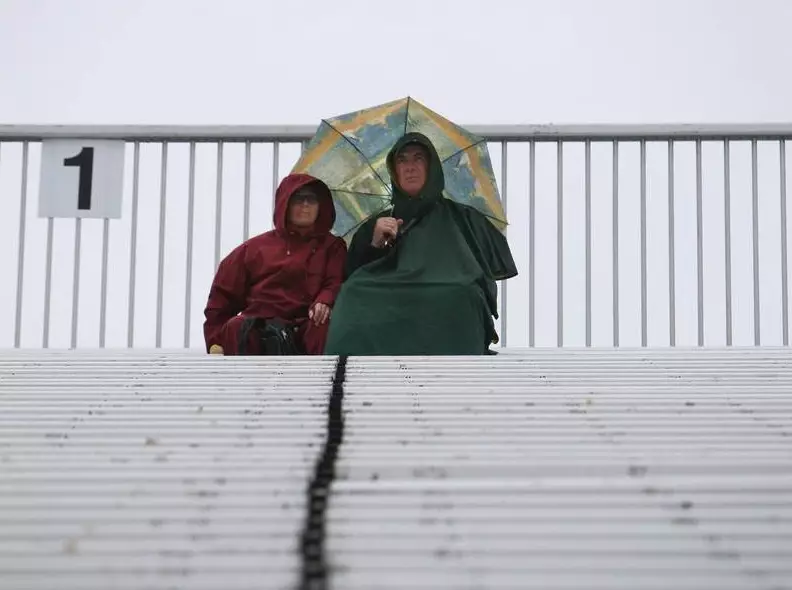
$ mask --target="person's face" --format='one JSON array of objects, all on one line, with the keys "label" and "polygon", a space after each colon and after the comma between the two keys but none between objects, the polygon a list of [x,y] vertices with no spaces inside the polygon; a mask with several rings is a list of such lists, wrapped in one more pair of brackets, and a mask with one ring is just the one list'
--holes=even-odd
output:
[{"label": "person's face", "polygon": [[289,221],[293,226],[304,228],[312,226],[316,222],[319,212],[319,197],[313,188],[306,186],[297,190],[290,198],[288,215]]},{"label": "person's face", "polygon": [[429,164],[426,149],[419,145],[406,145],[395,157],[394,165],[397,183],[400,188],[411,197],[417,196],[425,185],[428,174],[428,168]]}]

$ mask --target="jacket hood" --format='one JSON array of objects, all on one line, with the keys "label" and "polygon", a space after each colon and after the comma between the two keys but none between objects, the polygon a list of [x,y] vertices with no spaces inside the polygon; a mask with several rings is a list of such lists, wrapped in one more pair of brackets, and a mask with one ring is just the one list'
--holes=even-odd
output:
[{"label": "jacket hood", "polygon": [[310,175],[304,174],[290,174],[282,180],[276,191],[273,218],[275,229],[280,233],[288,232],[287,223],[288,207],[291,196],[299,189],[310,184],[317,192],[319,196],[319,212],[312,235],[321,235],[330,232],[335,222],[336,215],[331,192],[328,186],[320,180]]},{"label": "jacket hood", "polygon": [[442,163],[434,146],[426,135],[416,132],[404,134],[393,146],[387,156],[387,167],[392,180],[393,195],[407,196],[397,184],[394,165],[394,159],[398,152],[408,144],[419,144],[429,151],[429,164],[426,184],[417,198],[427,198],[432,199],[441,197],[445,184]]},{"label": "jacket hood", "polygon": [[[391,178],[392,200],[394,207],[394,215],[401,218],[406,222],[415,217],[421,217],[439,201],[442,200],[445,182],[442,164],[436,149],[427,136],[416,132],[412,132],[404,135],[396,142],[388,154],[386,160],[389,173]],[[394,160],[399,151],[408,144],[419,144],[428,150],[429,159],[426,183],[418,195],[410,198],[397,184],[395,171]]]}]

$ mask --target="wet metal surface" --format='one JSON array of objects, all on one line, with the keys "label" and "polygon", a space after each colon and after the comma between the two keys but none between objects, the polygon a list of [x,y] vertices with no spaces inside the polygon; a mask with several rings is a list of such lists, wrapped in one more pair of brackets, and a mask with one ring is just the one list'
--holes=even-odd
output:
[{"label": "wet metal surface", "polygon": [[[748,349],[723,351],[648,350],[636,351],[515,350],[484,358],[349,359],[344,388],[345,431],[328,508],[325,544],[333,589],[427,588],[792,589],[792,353],[783,350]],[[0,354],[0,586],[4,589],[207,588],[294,588],[299,578],[299,534],[304,521],[307,484],[325,436],[327,403],[336,359],[227,359],[186,353],[10,351]]]}]

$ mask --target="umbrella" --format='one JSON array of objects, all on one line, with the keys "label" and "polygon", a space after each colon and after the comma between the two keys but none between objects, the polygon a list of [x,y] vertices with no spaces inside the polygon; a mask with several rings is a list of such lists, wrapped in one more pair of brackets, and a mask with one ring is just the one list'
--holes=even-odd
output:
[{"label": "umbrella", "polygon": [[445,179],[444,197],[474,208],[486,216],[498,229],[503,230],[507,223],[485,140],[455,124],[411,98],[402,99],[324,120],[293,169],[292,173],[306,173],[324,181],[332,191],[337,217],[332,233],[350,240],[356,229],[366,220],[391,208],[391,181],[386,162],[387,153],[401,136],[410,132],[424,133],[434,145],[442,162]]}]

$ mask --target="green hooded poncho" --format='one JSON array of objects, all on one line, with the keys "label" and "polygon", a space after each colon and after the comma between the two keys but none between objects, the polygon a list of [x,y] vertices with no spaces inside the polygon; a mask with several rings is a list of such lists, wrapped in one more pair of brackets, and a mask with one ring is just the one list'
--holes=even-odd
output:
[{"label": "green hooded poncho", "polygon": [[[444,176],[439,156],[427,136],[411,132],[402,137],[388,154],[387,161],[391,177],[395,178],[393,162],[395,156],[407,143],[419,143],[429,150],[429,165],[427,182],[418,197],[409,197],[393,182],[392,210],[366,221],[353,237],[347,257],[346,278],[334,306],[324,353],[336,355],[485,355],[494,335],[493,317],[497,318],[497,290],[495,281],[517,276],[517,271],[506,239],[480,212],[443,198]],[[403,220],[402,232],[393,247],[379,249],[371,246],[374,226],[378,217],[390,216]]]}]

